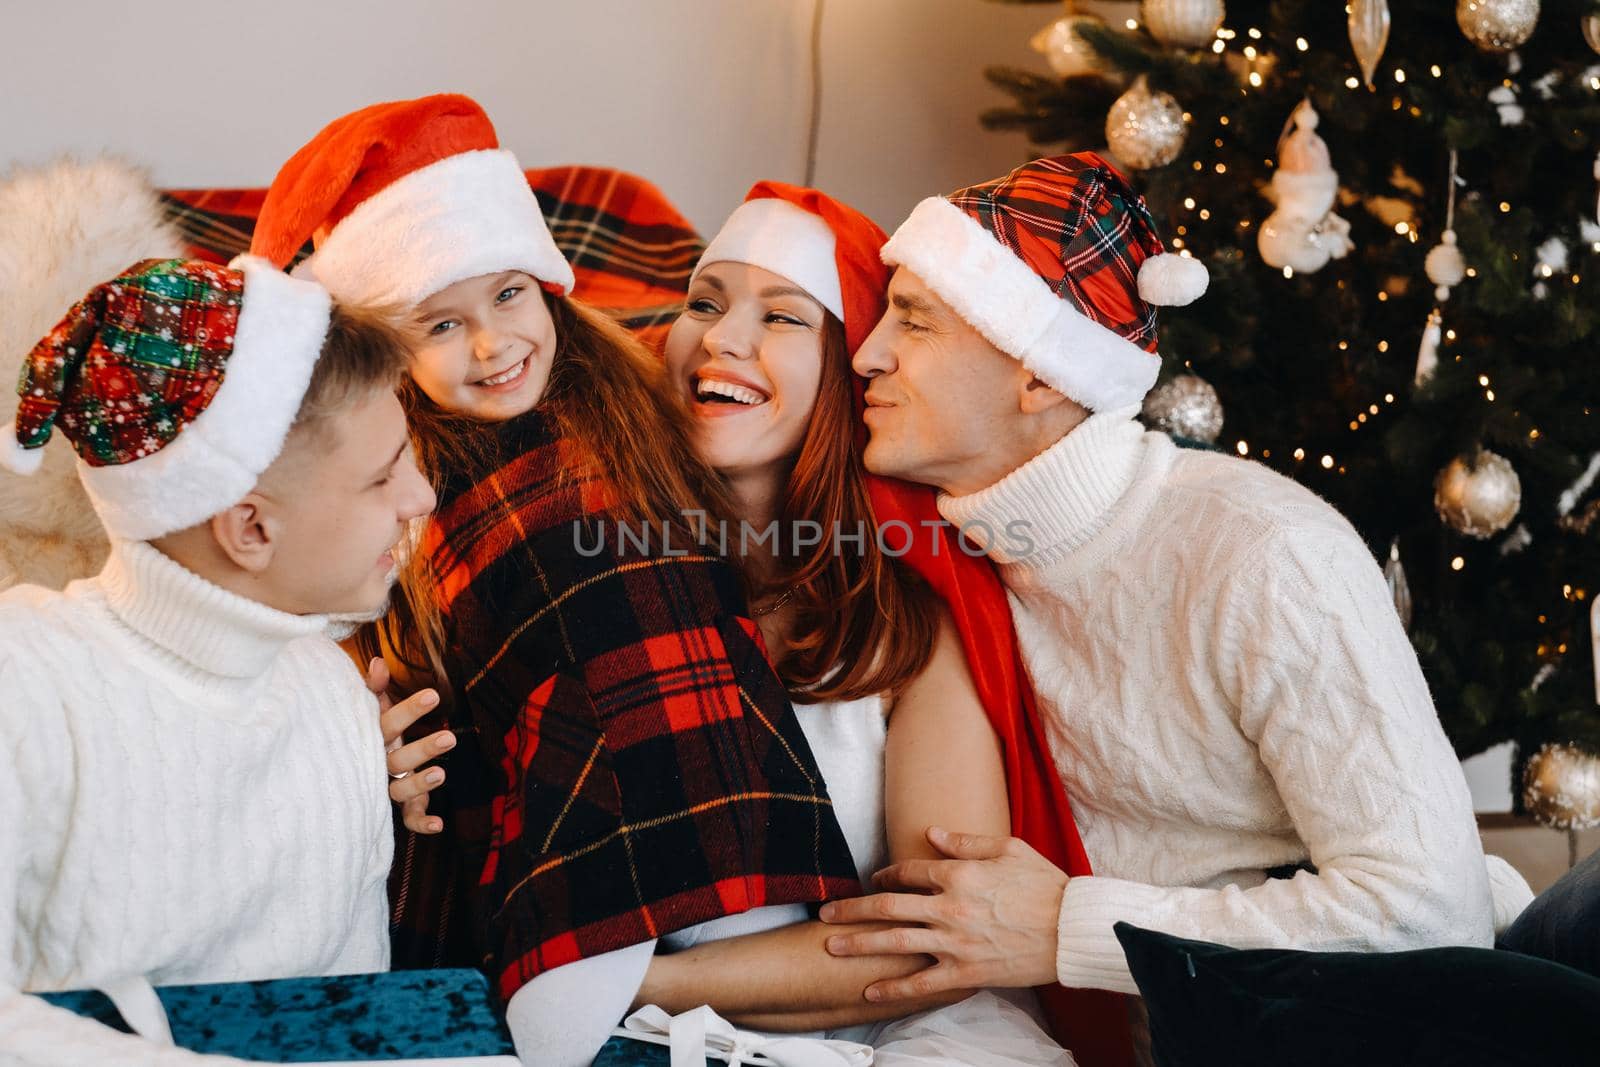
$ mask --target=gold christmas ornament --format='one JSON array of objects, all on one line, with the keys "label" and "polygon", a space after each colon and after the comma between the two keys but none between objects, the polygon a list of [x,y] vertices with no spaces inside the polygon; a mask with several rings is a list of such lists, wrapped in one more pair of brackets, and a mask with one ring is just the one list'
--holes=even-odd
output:
[{"label": "gold christmas ornament", "polygon": [[1583,751],[1575,745],[1546,743],[1527,761],[1523,777],[1523,803],[1528,812],[1547,825],[1560,830],[1580,830],[1600,825],[1600,759]]},{"label": "gold christmas ornament", "polygon": [[1582,34],[1586,42],[1593,51],[1600,53],[1600,13],[1581,16],[1580,23]]},{"label": "gold christmas ornament", "polygon": [[1349,6],[1348,29],[1352,48],[1366,85],[1370,89],[1374,87],[1374,74],[1386,48],[1391,26],[1391,17],[1387,0],[1352,0]]},{"label": "gold christmas ornament", "polygon": [[1224,3],[1220,0],[1143,0],[1141,7],[1141,20],[1154,38],[1166,46],[1179,48],[1197,48],[1210,46],[1225,16]]},{"label": "gold christmas ornament", "polygon": [[1477,539],[1486,539],[1505,529],[1515,517],[1520,507],[1520,481],[1510,461],[1485,448],[1475,458],[1457,457],[1440,472],[1435,483],[1435,508],[1443,521],[1458,532]]},{"label": "gold christmas ornament", "polygon": [[1108,146],[1117,159],[1132,169],[1144,170],[1163,166],[1173,161],[1182,151],[1187,131],[1183,108],[1171,94],[1151,90],[1142,74],[1112,106],[1107,117],[1105,132]]},{"label": "gold christmas ornament", "polygon": [[1056,75],[1063,78],[1100,73],[1098,54],[1076,32],[1080,25],[1098,25],[1100,20],[1084,16],[1069,16],[1057,20],[1038,31],[1030,40],[1030,47],[1045,57],[1047,63]]},{"label": "gold christmas ornament", "polygon": [[1143,406],[1143,414],[1150,424],[1169,434],[1213,445],[1222,431],[1224,416],[1223,409],[1214,387],[1197,375],[1185,374],[1176,377],[1156,388],[1147,397]]},{"label": "gold christmas ornament", "polygon": [[1529,38],[1536,27],[1540,7],[1539,0],[1457,0],[1456,13],[1458,24],[1467,39],[1483,51],[1504,52],[1517,48]]}]

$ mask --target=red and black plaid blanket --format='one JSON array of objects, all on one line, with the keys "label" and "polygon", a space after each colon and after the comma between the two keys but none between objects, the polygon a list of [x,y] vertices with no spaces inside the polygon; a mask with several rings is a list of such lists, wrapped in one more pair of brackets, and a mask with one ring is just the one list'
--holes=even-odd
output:
[{"label": "red and black plaid blanket", "polygon": [[805,737],[767,658],[731,564],[711,554],[665,555],[657,527],[647,551],[617,537],[618,523],[603,507],[605,485],[573,450],[551,436],[537,410],[497,429],[501,454],[512,458],[489,477],[445,485],[424,548],[442,589],[457,726],[470,723],[493,790],[476,895],[490,972],[506,997],[544,970],[762,905],[815,902],[860,892],[850,855]]}]

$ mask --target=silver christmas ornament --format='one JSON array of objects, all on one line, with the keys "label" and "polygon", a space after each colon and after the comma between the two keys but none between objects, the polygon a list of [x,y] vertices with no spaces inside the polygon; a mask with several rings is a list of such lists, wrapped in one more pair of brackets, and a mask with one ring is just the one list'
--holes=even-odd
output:
[{"label": "silver christmas ornament", "polygon": [[1164,45],[1177,48],[1196,48],[1209,46],[1225,16],[1223,0],[1143,0],[1141,7],[1141,19],[1153,37]]},{"label": "silver christmas ornament", "polygon": [[1155,389],[1146,397],[1142,412],[1151,425],[1171,435],[1214,445],[1222,430],[1225,415],[1218,395],[1210,384],[1196,375],[1186,374],[1174,378]]},{"label": "silver christmas ornament", "polygon": [[1396,611],[1404,629],[1410,630],[1413,614],[1413,601],[1406,574],[1400,556],[1398,538],[1392,541],[1389,556],[1383,571]]},{"label": "silver christmas ornament", "polygon": [[1348,20],[1348,29],[1353,51],[1368,89],[1374,88],[1374,74],[1385,50],[1390,32],[1391,18],[1387,0],[1350,0]]},{"label": "silver christmas ornament", "polygon": [[1581,31],[1586,42],[1593,51],[1600,53],[1600,13],[1583,15],[1580,20]]},{"label": "silver christmas ornament", "polygon": [[1517,48],[1529,38],[1536,27],[1540,7],[1539,0],[1457,0],[1456,13],[1458,24],[1467,39],[1483,51],[1504,52]]},{"label": "silver christmas ornament", "polygon": [[1482,450],[1476,458],[1457,457],[1440,472],[1435,483],[1435,508],[1443,521],[1458,532],[1477,539],[1485,539],[1505,529],[1515,517],[1520,507],[1520,480],[1510,462],[1492,451]]},{"label": "silver christmas ornament", "polygon": [[1170,93],[1151,91],[1143,75],[1112,105],[1107,117],[1105,133],[1110,150],[1125,166],[1140,170],[1156,168],[1172,162],[1182,151],[1187,131],[1183,108]]},{"label": "silver christmas ornament", "polygon": [[1554,744],[1546,743],[1527,761],[1523,777],[1523,802],[1527,810],[1545,824],[1559,830],[1580,830],[1600,825],[1600,759],[1571,744]]},{"label": "silver christmas ornament", "polygon": [[1064,78],[1100,73],[1098,53],[1075,32],[1080,25],[1099,24],[1099,20],[1087,17],[1069,16],[1057,20],[1038,31],[1030,40],[1030,47],[1044,56],[1055,75]]},{"label": "silver christmas ornament", "polygon": [[1438,362],[1438,350],[1442,337],[1442,314],[1437,306],[1430,312],[1419,347],[1418,357],[1414,373],[1414,386],[1420,388],[1432,380],[1437,370]]}]

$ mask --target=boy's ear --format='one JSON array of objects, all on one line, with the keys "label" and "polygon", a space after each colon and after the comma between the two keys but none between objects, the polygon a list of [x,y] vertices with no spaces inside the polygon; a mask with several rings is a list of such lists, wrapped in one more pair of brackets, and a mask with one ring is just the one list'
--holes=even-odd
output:
[{"label": "boy's ear", "polygon": [[237,503],[214,516],[209,522],[212,535],[221,551],[237,566],[252,574],[260,574],[269,566],[275,553],[277,526],[270,504],[263,496],[253,491]]},{"label": "boy's ear", "polygon": [[1066,396],[1037,378],[1025,372],[1022,376],[1018,400],[1020,411],[1025,414],[1039,414],[1069,402]]}]

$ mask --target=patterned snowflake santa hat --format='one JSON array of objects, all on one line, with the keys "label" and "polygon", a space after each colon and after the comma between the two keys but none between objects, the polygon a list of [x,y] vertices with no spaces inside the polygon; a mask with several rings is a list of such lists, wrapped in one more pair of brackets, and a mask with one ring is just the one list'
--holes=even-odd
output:
[{"label": "patterned snowflake santa hat", "polygon": [[243,498],[280,452],[305,393],[329,326],[331,300],[321,286],[291,278],[259,258],[241,257],[230,267],[186,260],[145,260],[90,291],[34,348],[24,362],[16,421],[0,432],[0,464],[23,475],[37,471],[52,431],[62,433],[77,451],[80,480],[111,537],[146,541],[199,523]]},{"label": "patterned snowflake santa hat", "polygon": [[1045,383],[1092,411],[1110,411],[1139,403],[1159,373],[1155,307],[1189,304],[1205,292],[1209,273],[1197,259],[1165,253],[1146,204],[1118,171],[1099,155],[1086,152],[1029,162],[1000,179],[920,202],[883,248],[884,263],[909,269],[992,344],[1017,359]]},{"label": "patterned snowflake santa hat", "polygon": [[251,252],[285,267],[309,240],[315,251],[293,269],[296,275],[316,279],[342,302],[409,308],[452,284],[479,275],[519,269],[560,294],[570,293],[575,285],[572,269],[556,246],[522,168],[512,153],[499,148],[494,127],[478,103],[459,94],[439,94],[419,99],[375,104],[334,120],[286,162],[270,186],[252,236]]}]

